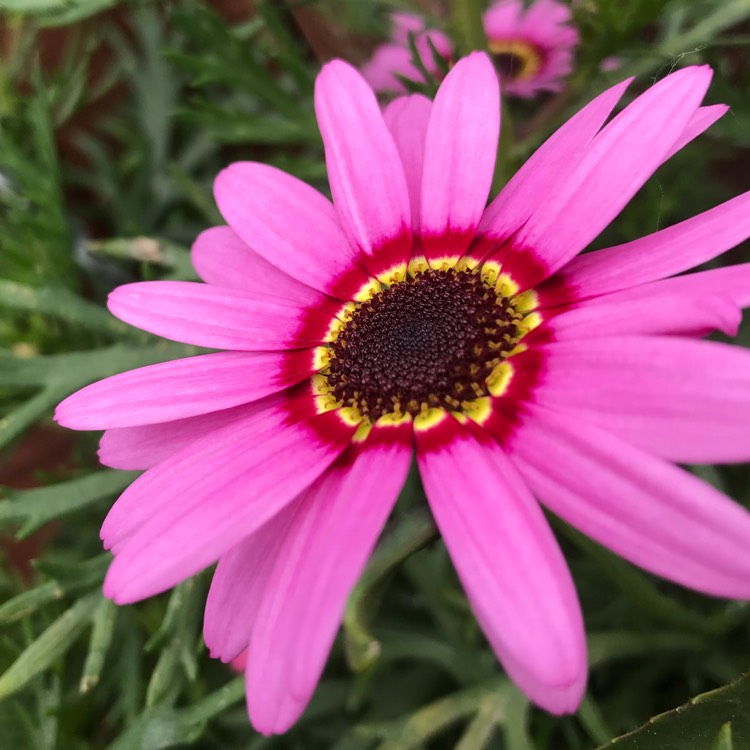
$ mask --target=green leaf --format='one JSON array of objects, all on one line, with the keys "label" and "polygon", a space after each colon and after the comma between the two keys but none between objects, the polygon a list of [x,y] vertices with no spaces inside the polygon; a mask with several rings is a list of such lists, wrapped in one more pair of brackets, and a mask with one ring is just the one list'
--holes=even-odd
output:
[{"label": "green leaf", "polygon": [[384,739],[376,750],[415,750],[424,746],[427,741],[461,720],[474,715],[489,705],[493,707],[491,722],[498,723],[504,721],[509,703],[509,698],[516,690],[506,681],[495,680],[489,683],[478,685],[463,691],[457,692],[435,701],[399,720],[392,722],[361,726],[361,731],[372,736],[378,736]]},{"label": "green leaf", "polygon": [[49,667],[68,650],[91,620],[103,596],[97,591],[79,600],[27,647],[0,678],[0,701],[21,689],[37,675]]},{"label": "green leaf", "polygon": [[643,727],[601,746],[599,750],[678,750],[729,750],[733,747],[750,747],[750,675],[745,675],[731,684],[695,697],[688,703],[676,709],[654,717]]},{"label": "green leaf", "polygon": [[728,722],[723,725],[710,749],[712,750],[733,750],[733,741],[732,736],[731,723]]},{"label": "green leaf", "polygon": [[81,352],[24,359],[0,353],[0,385],[22,388],[43,384],[47,386],[0,419],[0,449],[8,445],[37,420],[50,411],[64,398],[71,393],[94,381],[126,370],[197,353],[199,349],[165,342],[156,345],[139,347],[114,346],[87,352]]},{"label": "green leaf", "polygon": [[57,318],[77,327],[96,332],[121,336],[135,334],[135,329],[124,324],[108,312],[105,308],[87,301],[63,287],[48,286],[40,288],[0,279],[0,307],[30,313],[35,313]]},{"label": "green leaf", "polygon": [[487,46],[487,40],[482,20],[483,4],[480,0],[450,0],[452,26],[455,30],[460,52],[465,55],[474,50],[485,50]]},{"label": "green leaf", "polygon": [[107,750],[163,750],[179,744],[192,742],[198,739],[203,732],[208,719],[222,712],[230,706],[243,700],[245,693],[244,678],[237,678],[216,692],[196,702],[188,708],[180,710],[161,708],[153,708],[143,713]]},{"label": "green leaf", "polygon": [[418,508],[399,518],[396,525],[380,544],[370,560],[366,569],[349,598],[343,622],[346,654],[351,667],[355,671],[361,671],[369,667],[377,659],[380,652],[380,643],[370,634],[367,623],[371,614],[373,596],[377,595],[376,591],[385,578],[401,562],[433,539],[437,533],[432,517],[426,509]]},{"label": "green leaf", "polygon": [[47,581],[39,586],[23,592],[0,605],[0,625],[5,625],[23,618],[35,611],[41,606],[50,602],[61,599],[64,594],[64,588],[56,581]]},{"label": "green leaf", "polygon": [[74,480],[36,489],[8,492],[6,499],[0,505],[0,525],[21,524],[17,537],[27,536],[45,524],[54,519],[81,509],[94,502],[123,491],[140,473],[106,469]]},{"label": "green leaf", "polygon": [[110,600],[103,597],[94,616],[92,632],[88,654],[84,665],[79,687],[79,691],[82,695],[88,692],[98,684],[106,656],[111,644],[118,610],[117,606]]}]

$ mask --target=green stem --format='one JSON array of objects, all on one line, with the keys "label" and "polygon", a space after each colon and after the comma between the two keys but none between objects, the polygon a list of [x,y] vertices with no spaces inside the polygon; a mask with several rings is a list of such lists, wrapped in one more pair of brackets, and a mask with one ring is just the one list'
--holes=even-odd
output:
[{"label": "green stem", "polygon": [[482,20],[482,14],[483,4],[478,0],[450,0],[451,14],[451,23],[454,29],[460,54],[466,55],[475,50],[487,50],[487,43]]},{"label": "green stem", "polygon": [[402,516],[397,524],[376,550],[359,582],[350,596],[343,623],[347,658],[352,669],[356,672],[364,671],[376,660],[380,652],[380,645],[376,638],[370,633],[368,623],[372,609],[372,601],[377,589],[391,571],[404,560],[436,537],[437,531],[431,516],[425,508],[418,508]]}]

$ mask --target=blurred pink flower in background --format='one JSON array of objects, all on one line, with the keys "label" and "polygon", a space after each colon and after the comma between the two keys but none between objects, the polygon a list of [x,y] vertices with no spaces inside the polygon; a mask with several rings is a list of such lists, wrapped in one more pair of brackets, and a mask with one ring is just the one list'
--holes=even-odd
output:
[{"label": "blurred pink flower in background", "polygon": [[393,27],[390,41],[378,47],[370,60],[360,69],[363,75],[373,89],[377,92],[406,93],[406,88],[397,75],[419,82],[424,80],[421,71],[412,63],[408,38],[410,33],[414,34],[416,47],[423,65],[431,73],[440,77],[440,72],[435,62],[430,42],[445,60],[450,60],[453,54],[453,46],[450,40],[442,31],[426,28],[424,20],[418,15],[407,13],[392,13],[391,18]]},{"label": "blurred pink flower in background", "polygon": [[484,15],[484,25],[489,51],[498,70],[506,94],[530,99],[541,91],[560,91],[565,77],[573,71],[573,55],[579,40],[578,32],[570,25],[571,13],[568,6],[556,0],[536,0],[525,10],[523,0],[497,0]]},{"label": "blurred pink flower in background", "polygon": [[[522,0],[499,0],[485,12],[483,19],[488,48],[502,83],[504,94],[528,99],[543,91],[561,91],[564,79],[573,69],[573,55],[579,39],[577,31],[571,25],[571,11],[566,5],[556,0],[537,0],[525,9]],[[392,15],[393,31],[389,42],[377,48],[370,61],[362,67],[362,73],[376,92],[404,93],[405,88],[394,73],[418,82],[423,82],[423,75],[412,63],[408,43],[408,33],[416,34],[415,43],[423,63],[430,72],[440,77],[428,43],[428,37],[443,57],[450,61],[453,56],[453,46],[448,37],[439,30],[428,28],[422,18],[413,14],[397,13]]]},{"label": "blurred pink flower in background", "polygon": [[573,581],[540,504],[614,552],[655,574],[718,597],[750,598],[750,513],[676,463],[732,462],[750,459],[750,351],[698,338],[711,330],[736,334],[741,308],[750,305],[750,264],[675,276],[724,252],[750,235],[750,192],[695,217],[625,244],[580,255],[665,161],[724,114],[726,106],[701,106],[712,76],[709,67],[689,67],[663,78],[611,118],[629,80],[597,96],[547,140],[488,205],[500,127],[500,86],[488,56],[477,52],[455,64],[432,102],[419,94],[397,99],[384,112],[359,72],[340,60],[325,65],[317,80],[314,98],[334,203],[308,185],[268,164],[233,163],[216,178],[215,197],[227,225],[206,230],[193,245],[193,263],[205,283],[156,281],[124,285],[110,294],[109,309],[123,321],[165,338],[223,351],[140,368],[91,385],[59,404],[56,420],[73,429],[104,429],[99,458],[114,468],[147,470],[116,501],[102,527],[101,538],[114,555],[104,593],[122,605],[162,592],[218,560],[206,606],[204,637],[212,655],[230,663],[247,648],[247,703],[252,723],[265,734],[284,732],[301,716],[319,680],[351,592],[395,504],[415,454],[431,509],[478,622],[508,674],[536,704],[555,714],[575,711],[585,690],[587,669],[583,621]]}]

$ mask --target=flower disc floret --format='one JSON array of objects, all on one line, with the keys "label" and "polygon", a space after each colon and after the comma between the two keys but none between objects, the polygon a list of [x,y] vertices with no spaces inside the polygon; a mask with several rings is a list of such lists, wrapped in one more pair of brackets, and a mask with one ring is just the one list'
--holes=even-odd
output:
[{"label": "flower disc floret", "polygon": [[463,404],[489,395],[487,380],[493,371],[515,348],[520,337],[523,314],[516,310],[511,299],[481,277],[477,270],[428,269],[408,275],[403,281],[384,286],[365,300],[356,304],[335,332],[325,357],[327,365],[322,372],[329,392],[340,406],[353,408],[364,418],[375,421],[385,414],[416,416],[430,409],[442,408],[460,412]]}]

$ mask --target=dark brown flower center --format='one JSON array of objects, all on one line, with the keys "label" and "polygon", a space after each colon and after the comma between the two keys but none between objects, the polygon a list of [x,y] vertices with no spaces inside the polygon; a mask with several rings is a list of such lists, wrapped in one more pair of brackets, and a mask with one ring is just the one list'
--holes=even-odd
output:
[{"label": "dark brown flower center", "polygon": [[528,42],[520,39],[498,39],[489,41],[488,46],[491,55],[502,81],[520,81],[528,79],[538,73],[542,65],[544,58],[542,50]]},{"label": "dark brown flower center", "polygon": [[493,58],[497,69],[503,79],[510,80],[514,79],[520,76],[526,66],[526,61],[519,55],[509,52],[505,52],[494,55]]},{"label": "dark brown flower center", "polygon": [[416,415],[429,408],[441,407],[459,411],[462,403],[487,395],[486,379],[518,341],[518,315],[508,298],[501,295],[473,270],[426,270],[383,289],[357,306],[330,346],[331,354],[328,365],[323,372],[330,392],[342,406],[355,407],[362,416],[375,420],[387,413]]}]

